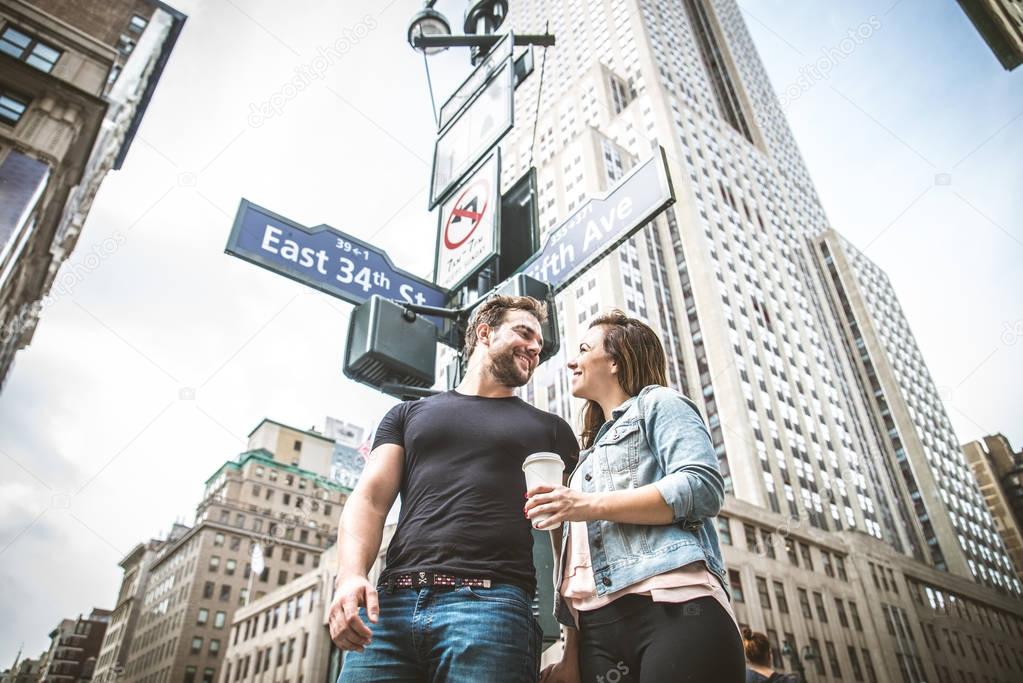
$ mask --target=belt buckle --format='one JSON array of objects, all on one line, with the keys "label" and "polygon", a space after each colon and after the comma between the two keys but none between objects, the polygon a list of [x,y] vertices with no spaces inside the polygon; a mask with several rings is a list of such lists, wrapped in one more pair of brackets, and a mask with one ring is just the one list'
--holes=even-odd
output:
[{"label": "belt buckle", "polygon": [[422,587],[430,585],[430,576],[428,576],[426,572],[417,572],[416,579],[418,586]]}]

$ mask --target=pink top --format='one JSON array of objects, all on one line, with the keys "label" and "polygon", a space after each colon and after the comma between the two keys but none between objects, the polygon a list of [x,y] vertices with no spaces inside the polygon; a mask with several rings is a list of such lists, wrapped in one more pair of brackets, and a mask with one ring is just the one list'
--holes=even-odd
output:
[{"label": "pink top", "polygon": [[[567,563],[560,592],[578,624],[578,611],[591,611],[607,605],[625,595],[648,595],[656,602],[680,603],[704,597],[714,597],[735,623],[735,618],[727,594],[716,577],[702,561],[691,563],[677,569],[659,574],[615,592],[601,596],[597,595],[588,546],[586,522],[570,522],[567,552]],[[578,480],[572,482],[572,489],[581,490]]]}]

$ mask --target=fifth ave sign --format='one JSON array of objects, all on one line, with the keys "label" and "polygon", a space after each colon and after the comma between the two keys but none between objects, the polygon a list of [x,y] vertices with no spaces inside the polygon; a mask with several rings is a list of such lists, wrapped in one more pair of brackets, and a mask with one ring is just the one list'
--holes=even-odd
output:
[{"label": "fifth ave sign", "polygon": [[659,148],[655,154],[635,167],[602,197],[591,198],[550,234],[543,247],[517,271],[536,279],[549,283],[556,293],[564,289],[597,261],[624,241],[676,200],[668,172],[663,148]]}]

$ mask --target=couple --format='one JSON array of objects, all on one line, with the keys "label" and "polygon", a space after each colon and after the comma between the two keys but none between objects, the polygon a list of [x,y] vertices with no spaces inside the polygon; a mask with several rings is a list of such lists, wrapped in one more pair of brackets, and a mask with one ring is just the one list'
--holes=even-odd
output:
[{"label": "couple", "polygon": [[[723,585],[724,571],[714,521],[723,500],[723,482],[709,435],[694,404],[666,386],[664,351],[652,328],[617,311],[593,321],[569,364],[573,395],[586,400],[581,452],[570,426],[559,417],[534,408],[512,394],[529,380],[539,361],[545,305],[533,298],[494,296],[476,308],[465,335],[469,370],[456,390],[395,406],[381,421],[363,476],[342,511],[338,543],[340,563],[329,619],[332,640],[347,653],[338,683],[452,681],[479,683],[703,681],[738,683],[744,680],[743,646]],[[552,532],[557,567],[555,612],[566,631],[563,660],[539,672],[542,633],[530,609],[535,586],[530,524]],[[556,452],[566,463],[566,486],[525,488],[521,466],[528,454]],[[399,492],[403,503],[380,581],[375,587],[367,578],[379,550],[385,518]]]}]

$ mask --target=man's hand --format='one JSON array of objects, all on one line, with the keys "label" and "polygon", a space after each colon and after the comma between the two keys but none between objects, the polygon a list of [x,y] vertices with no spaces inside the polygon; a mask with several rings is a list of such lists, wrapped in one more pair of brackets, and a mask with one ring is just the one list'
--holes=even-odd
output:
[{"label": "man's hand", "polygon": [[566,652],[561,661],[548,666],[540,673],[539,683],[580,683],[581,680],[577,657],[575,654]]},{"label": "man's hand", "polygon": [[372,632],[359,615],[359,608],[364,606],[370,622],[376,623],[379,616],[378,593],[366,576],[352,576],[338,583],[337,596],[330,607],[329,620],[331,639],[341,649],[362,652],[372,639]]}]

